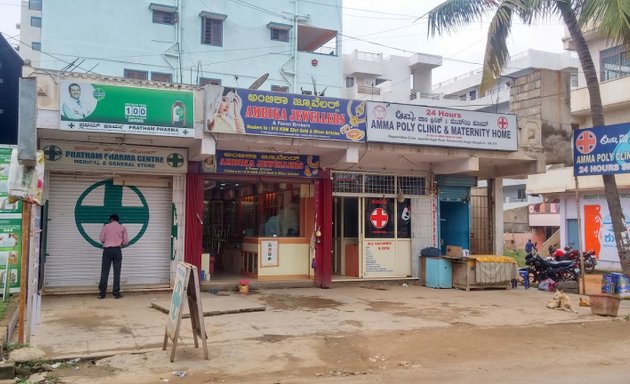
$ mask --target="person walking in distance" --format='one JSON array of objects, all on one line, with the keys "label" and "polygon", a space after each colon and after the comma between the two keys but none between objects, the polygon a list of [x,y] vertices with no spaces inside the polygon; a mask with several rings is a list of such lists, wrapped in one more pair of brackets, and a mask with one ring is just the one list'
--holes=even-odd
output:
[{"label": "person walking in distance", "polygon": [[99,288],[98,299],[105,299],[109,274],[112,263],[114,271],[113,286],[112,292],[115,299],[123,298],[120,292],[120,280],[122,256],[121,247],[128,245],[128,235],[127,230],[119,221],[119,217],[116,213],[109,216],[109,222],[103,226],[100,236],[100,240],[103,245],[102,267]]}]

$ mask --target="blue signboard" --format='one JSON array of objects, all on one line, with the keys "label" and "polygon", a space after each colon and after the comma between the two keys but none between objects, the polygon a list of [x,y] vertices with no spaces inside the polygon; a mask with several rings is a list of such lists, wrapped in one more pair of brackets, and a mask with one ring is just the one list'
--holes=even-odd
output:
[{"label": "blue signboard", "polygon": [[349,100],[314,96],[231,88],[209,85],[205,89],[205,108],[206,130],[212,133],[227,133],[248,134],[356,142],[365,142],[366,128],[365,101]]},{"label": "blue signboard", "polygon": [[[319,156],[313,155],[303,155],[264,153],[236,151],[216,150],[216,172],[225,174],[244,175],[285,176],[292,177],[305,177],[312,178],[319,177],[320,167]],[[203,169],[207,172],[213,170]]]},{"label": "blue signboard", "polygon": [[630,123],[575,130],[573,135],[574,147],[574,175],[577,176],[630,173]]}]

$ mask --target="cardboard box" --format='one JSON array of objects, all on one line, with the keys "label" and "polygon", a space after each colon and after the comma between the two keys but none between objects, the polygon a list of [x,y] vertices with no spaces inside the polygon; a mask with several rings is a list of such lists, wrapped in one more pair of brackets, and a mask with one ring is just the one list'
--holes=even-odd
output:
[{"label": "cardboard box", "polygon": [[447,245],[446,250],[446,256],[457,257],[463,257],[463,248],[458,246],[451,245]]}]

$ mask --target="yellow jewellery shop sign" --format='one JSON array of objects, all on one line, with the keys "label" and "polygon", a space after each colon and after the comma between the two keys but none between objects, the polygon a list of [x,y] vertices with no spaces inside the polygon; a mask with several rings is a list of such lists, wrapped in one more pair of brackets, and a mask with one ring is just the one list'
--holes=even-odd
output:
[{"label": "yellow jewellery shop sign", "polygon": [[42,141],[41,148],[44,152],[47,167],[52,170],[74,170],[87,169],[112,170],[134,172],[183,173],[187,173],[187,153],[186,149],[127,145],[123,144],[102,144],[62,141]]}]

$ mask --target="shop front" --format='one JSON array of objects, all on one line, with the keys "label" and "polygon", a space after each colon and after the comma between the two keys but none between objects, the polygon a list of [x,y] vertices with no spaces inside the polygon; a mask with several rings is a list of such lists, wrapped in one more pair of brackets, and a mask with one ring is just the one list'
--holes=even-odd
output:
[{"label": "shop front", "polygon": [[[174,261],[183,260],[181,224],[177,220],[178,213],[184,213],[185,183],[189,154],[185,145],[194,142],[193,92],[143,87],[129,87],[85,80],[63,77],[57,81],[59,93],[50,92],[43,96],[54,100],[39,100],[40,105],[58,104],[58,111],[40,107],[38,122],[39,148],[43,150],[46,161],[44,222],[46,226],[44,255],[40,261],[43,271],[45,290],[95,290],[100,279],[102,245],[98,235],[111,214],[117,214],[129,233],[129,243],[123,250],[121,285],[123,290],[148,287],[169,287]],[[42,89],[54,89],[49,77],[43,76],[37,82]],[[61,76],[53,72],[50,77]]]},{"label": "shop front", "polygon": [[[216,146],[216,155],[208,158],[202,163],[204,184],[203,245],[202,269],[209,271],[211,279],[251,277],[263,280],[314,279],[316,285],[329,285],[331,277],[332,213],[331,169],[338,159],[351,147],[355,147],[365,142],[365,102],[322,97],[210,86],[205,86],[206,141]],[[187,230],[193,232],[196,224],[193,217]],[[197,206],[195,201],[187,200],[188,206]]]},{"label": "shop front", "polygon": [[312,268],[314,225],[315,216],[313,212],[314,196],[314,182],[321,172],[318,156],[218,150],[215,158],[203,163],[204,187],[203,248],[205,256],[201,263],[211,279],[226,279],[244,276],[261,280],[284,279],[307,279],[312,277]]},{"label": "shop front", "polygon": [[97,287],[100,274],[102,245],[98,237],[110,214],[117,213],[129,232],[129,244],[123,251],[124,258],[121,282],[124,289],[134,286],[169,286],[171,261],[175,259],[175,252],[171,238],[173,226],[177,225],[176,213],[183,200],[184,182],[187,153],[183,149],[137,146],[44,140],[40,143],[47,157],[47,212],[48,225],[44,289]]},{"label": "shop front", "polygon": [[[424,248],[450,244],[469,249],[470,227],[470,187],[482,176],[491,178],[538,166],[538,160],[518,153],[516,116],[390,103],[348,100],[208,86],[205,90],[205,142],[216,149],[216,155],[207,158],[203,166],[203,197],[202,240],[205,257],[201,267],[214,279],[225,275],[237,279],[242,276],[270,279],[314,278],[316,286],[329,287],[334,279],[417,278],[420,251]],[[199,221],[193,214],[187,222],[187,231]],[[195,200],[187,200],[187,206],[197,206]]]},{"label": "shop front", "polygon": [[419,175],[393,175],[365,172],[352,172],[334,171],[333,176],[333,273],[336,278],[344,279],[353,278],[385,278],[417,276],[418,269],[414,251],[435,244],[435,198],[431,196],[427,187],[430,179],[427,174]]}]

